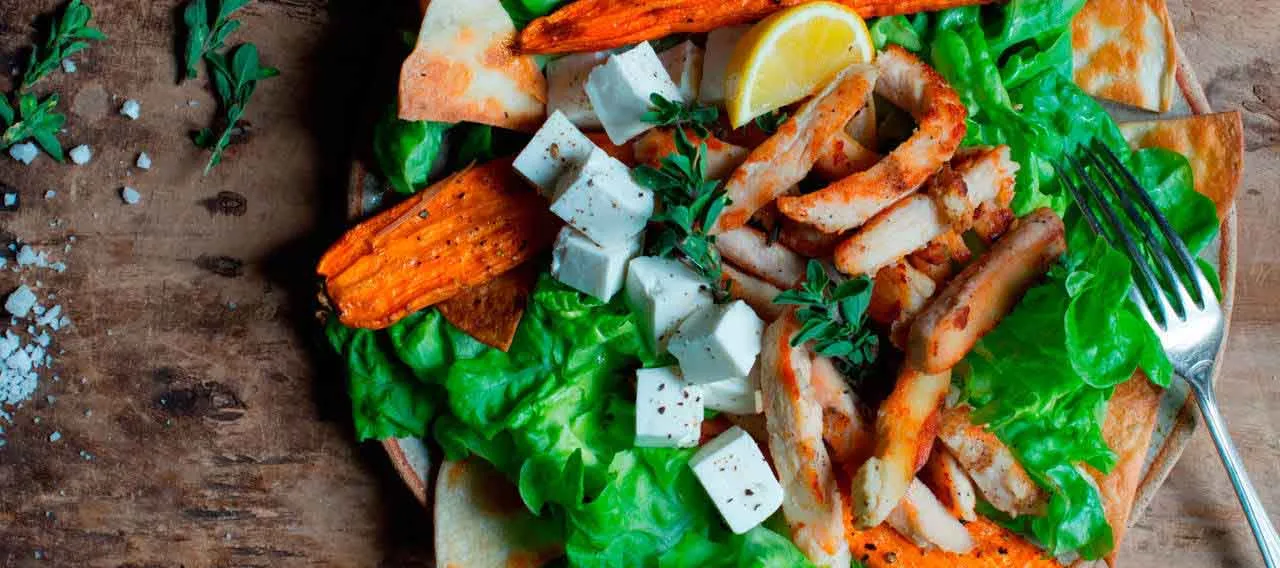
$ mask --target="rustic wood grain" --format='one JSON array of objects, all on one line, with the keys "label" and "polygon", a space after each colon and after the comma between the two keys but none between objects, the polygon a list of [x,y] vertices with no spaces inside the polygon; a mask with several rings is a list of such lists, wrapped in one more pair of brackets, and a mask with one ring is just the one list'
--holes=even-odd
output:
[{"label": "rustic wood grain", "polygon": [[[64,144],[91,143],[97,155],[88,166],[56,165],[44,156],[27,168],[0,156],[0,181],[20,189],[25,204],[19,213],[0,213],[0,230],[57,252],[75,234],[66,274],[41,273],[46,290],[56,292],[76,324],[61,335],[60,382],[44,381],[35,401],[18,411],[0,453],[0,566],[418,566],[429,561],[429,520],[402,486],[377,445],[356,446],[351,437],[344,388],[310,328],[311,264],[345,217],[346,159],[366,137],[365,103],[388,91],[395,67],[375,56],[414,22],[385,1],[263,0],[245,10],[236,39],[254,41],[283,77],[262,83],[248,113],[254,134],[206,179],[198,174],[204,158],[185,137],[211,118],[215,104],[203,79],[175,86],[174,38],[179,3],[138,0],[89,0],[109,40],[84,52],[76,75],[55,74],[36,89],[60,91],[69,120]],[[1280,381],[1280,164],[1280,15],[1267,0],[1170,0],[1175,27],[1215,109],[1245,113],[1247,172],[1237,205],[1241,216],[1237,310],[1220,388],[1221,403],[1267,505],[1280,515]],[[1129,533],[1121,555],[1128,565],[1182,567],[1262,565],[1208,436],[1198,435],[1142,520]],[[54,8],[54,0],[0,2],[0,71],[24,60],[33,18]],[[125,97],[142,101],[142,118],[133,123],[115,113]],[[122,205],[117,192],[126,183],[142,191],[141,205]],[[144,149],[156,160],[150,173],[126,167]],[[17,285],[16,274],[0,270],[0,290]],[[47,440],[54,429],[64,436],[57,444]],[[48,188],[59,192],[51,201],[40,198]]]}]

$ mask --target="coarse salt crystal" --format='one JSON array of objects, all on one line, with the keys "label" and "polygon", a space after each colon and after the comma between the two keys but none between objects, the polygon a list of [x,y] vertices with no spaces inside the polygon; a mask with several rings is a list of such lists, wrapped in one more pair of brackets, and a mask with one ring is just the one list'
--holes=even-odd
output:
[{"label": "coarse salt crystal", "polygon": [[55,190],[47,190],[44,195],[45,200],[46,199],[50,199],[54,198],[57,194]]},{"label": "coarse salt crystal", "polygon": [[73,163],[77,165],[83,165],[87,163],[92,159],[93,155],[92,149],[87,145],[82,144],[74,148],[69,152],[69,156]]},{"label": "coarse salt crystal", "polygon": [[133,205],[139,203],[141,199],[140,193],[136,189],[126,186],[121,191],[121,198],[126,204]]},{"label": "coarse salt crystal", "polygon": [[141,152],[138,156],[136,162],[136,166],[141,169],[145,170],[149,170],[152,164],[152,160],[146,152]]},{"label": "coarse salt crystal", "polygon": [[14,316],[19,317],[24,317],[30,312],[32,307],[36,304],[37,298],[30,288],[25,285],[20,285],[15,291],[10,294],[5,303],[5,309]]},{"label": "coarse salt crystal", "polygon": [[64,72],[69,74],[76,73],[77,69],[77,65],[73,60],[69,59],[64,59],[61,63],[62,68]]},{"label": "coarse salt crystal", "polygon": [[38,148],[31,142],[12,145],[9,149],[9,153],[12,158],[26,165],[31,164],[38,155]]},{"label": "coarse salt crystal", "polygon": [[140,115],[140,103],[133,99],[128,99],[123,104],[120,110],[120,114],[129,118],[132,120],[137,120]]},{"label": "coarse salt crystal", "polygon": [[60,432],[56,431],[49,435],[49,439],[50,443],[59,441],[62,437]]}]

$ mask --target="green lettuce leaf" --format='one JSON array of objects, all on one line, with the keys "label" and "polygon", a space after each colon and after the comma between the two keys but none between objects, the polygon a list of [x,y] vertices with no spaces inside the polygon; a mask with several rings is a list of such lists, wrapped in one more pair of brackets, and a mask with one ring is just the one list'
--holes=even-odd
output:
[{"label": "green lettuce leaf", "polygon": [[416,380],[409,369],[391,355],[391,347],[385,336],[372,330],[347,328],[338,322],[336,318],[331,318],[326,327],[326,333],[336,351],[345,359],[347,365],[349,393],[352,400],[354,426],[359,440],[415,436],[424,436],[428,422],[436,411],[437,392],[428,385]]},{"label": "green lettuce leaf", "polygon": [[374,125],[373,154],[380,171],[395,191],[404,194],[412,194],[426,185],[442,149],[445,131],[450,127],[445,123],[422,121],[407,121],[399,119],[393,107]]}]

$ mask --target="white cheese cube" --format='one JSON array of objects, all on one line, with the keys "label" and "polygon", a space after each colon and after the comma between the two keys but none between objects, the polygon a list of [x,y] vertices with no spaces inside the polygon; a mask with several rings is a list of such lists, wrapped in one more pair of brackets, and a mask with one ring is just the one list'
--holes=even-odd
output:
[{"label": "white cheese cube", "polygon": [[687,40],[659,54],[659,58],[679,91],[683,100],[688,101],[697,100],[703,65],[703,50]]},{"label": "white cheese cube", "polygon": [[748,377],[739,377],[701,384],[703,391],[703,401],[706,408],[723,412],[742,415],[758,414],[763,411],[762,393],[757,383],[753,385]]},{"label": "white cheese cube", "polygon": [[706,282],[690,269],[677,260],[658,257],[639,257],[629,262],[625,288],[627,304],[640,316],[642,327],[648,334],[657,350],[664,351],[668,341],[685,318],[698,309],[714,303]]},{"label": "white cheese cube", "polygon": [[600,121],[593,108],[585,90],[589,73],[609,56],[606,52],[572,54],[557,58],[547,63],[546,69],[547,79],[547,108],[549,112],[560,111],[572,123],[581,129],[597,129],[601,127]]},{"label": "white cheese cube", "polygon": [[655,126],[644,121],[641,117],[651,108],[651,94],[657,94],[671,101],[683,101],[679,91],[649,43],[644,42],[624,53],[613,55],[590,72],[585,89],[591,104],[611,141],[620,145]]},{"label": "white cheese cube", "polygon": [[780,507],[783,499],[783,490],[755,441],[741,428],[734,426],[701,447],[690,460],[690,466],[731,530],[737,534],[742,534],[764,521]]},{"label": "white cheese cube", "polygon": [[654,196],[652,192],[633,181],[629,168],[600,149],[593,149],[585,161],[566,170],[555,187],[550,209],[555,214],[598,244],[607,247],[621,246],[629,242],[643,230],[653,212]]},{"label": "white cheese cube", "polygon": [[704,411],[701,388],[689,384],[681,378],[676,367],[656,368],[636,371],[636,432],[635,445],[641,447],[692,447],[697,445],[700,437]]},{"label": "white cheese cube", "polygon": [[641,235],[636,235],[630,240],[613,247],[602,247],[571,227],[564,227],[559,234],[552,252],[551,274],[559,281],[575,289],[607,302],[623,287],[627,263],[639,254],[641,246]]},{"label": "white cheese cube", "polygon": [[708,34],[699,91],[699,102],[706,104],[720,104],[724,102],[726,95],[725,91],[727,67],[739,40],[749,30],[751,26],[731,26],[715,29]]},{"label": "white cheese cube", "polygon": [[585,161],[596,146],[561,113],[553,112],[531,140],[515,159],[513,165],[514,169],[546,195],[553,189],[558,178],[568,169]]},{"label": "white cheese cube", "polygon": [[686,380],[696,384],[706,383],[747,376],[754,365],[762,347],[763,322],[745,302],[739,300],[728,304],[707,306],[691,314],[679,327],[669,344],[669,350],[678,360]]}]

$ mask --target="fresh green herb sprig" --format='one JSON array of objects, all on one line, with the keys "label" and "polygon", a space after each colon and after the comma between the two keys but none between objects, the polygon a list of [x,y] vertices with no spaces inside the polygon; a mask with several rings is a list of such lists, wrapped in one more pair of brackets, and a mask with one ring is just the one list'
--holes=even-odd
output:
[{"label": "fresh green herb sprig", "polygon": [[230,142],[231,136],[241,118],[258,81],[280,75],[276,68],[260,66],[259,54],[255,45],[247,43],[239,46],[230,52],[230,57],[217,53],[209,53],[205,55],[220,104],[225,114],[220,120],[222,124],[221,134],[216,135],[212,128],[201,129],[194,137],[194,141],[199,147],[211,150],[212,154],[204,170],[205,176],[221,161],[223,153]]},{"label": "fresh green herb sprig", "polygon": [[17,112],[10,104],[4,96],[0,94],[0,121],[5,127],[0,139],[0,149],[4,149],[32,138],[42,149],[60,163],[64,158],[63,148],[57,138],[57,134],[66,121],[65,116],[55,111],[59,99],[57,94],[50,94],[41,102],[35,95],[27,93],[19,96]]},{"label": "fresh green herb sprig", "polygon": [[715,107],[669,100],[657,93],[650,95],[651,109],[641,117],[642,121],[660,126],[689,127],[700,137],[706,137],[719,118],[719,110]]},{"label": "fresh green herb sprig", "polygon": [[872,295],[872,280],[864,275],[834,286],[825,269],[818,260],[809,260],[805,281],[799,289],[784,291],[773,300],[776,304],[801,306],[795,313],[801,325],[799,332],[790,340],[793,347],[813,340],[815,353],[833,358],[840,370],[847,376],[861,378],[878,356],[879,338],[866,326],[867,310]]},{"label": "fresh green herb sprig", "polygon": [[676,152],[664,157],[658,168],[647,165],[637,166],[632,173],[637,183],[654,191],[660,203],[659,212],[650,219],[658,228],[648,247],[650,254],[681,259],[699,274],[710,284],[719,302],[727,297],[727,284],[722,281],[722,260],[715,246],[715,236],[707,234],[729,201],[719,181],[706,179],[705,165],[706,143],[693,145],[682,128],[676,128],[674,132]]},{"label": "fresh green herb sprig", "polygon": [[773,134],[788,120],[790,116],[788,112],[781,109],[777,109],[758,116],[754,120],[755,125],[761,130],[768,134]]},{"label": "fresh green herb sprig", "polygon": [[53,17],[48,35],[42,47],[38,45],[33,47],[23,74],[19,90],[26,90],[58,67],[62,61],[89,46],[89,41],[105,40],[106,36],[98,29],[88,25],[92,17],[92,10],[80,0],[72,0],[64,9],[61,14]]},{"label": "fresh green herb sprig", "polygon": [[187,27],[187,39],[184,53],[185,79],[193,79],[197,77],[199,64],[202,59],[221,50],[228,36],[240,27],[240,22],[230,18],[231,14],[248,4],[252,0],[225,0],[217,3],[217,10],[211,15],[206,0],[192,0],[185,9],[183,16],[184,22]]}]

